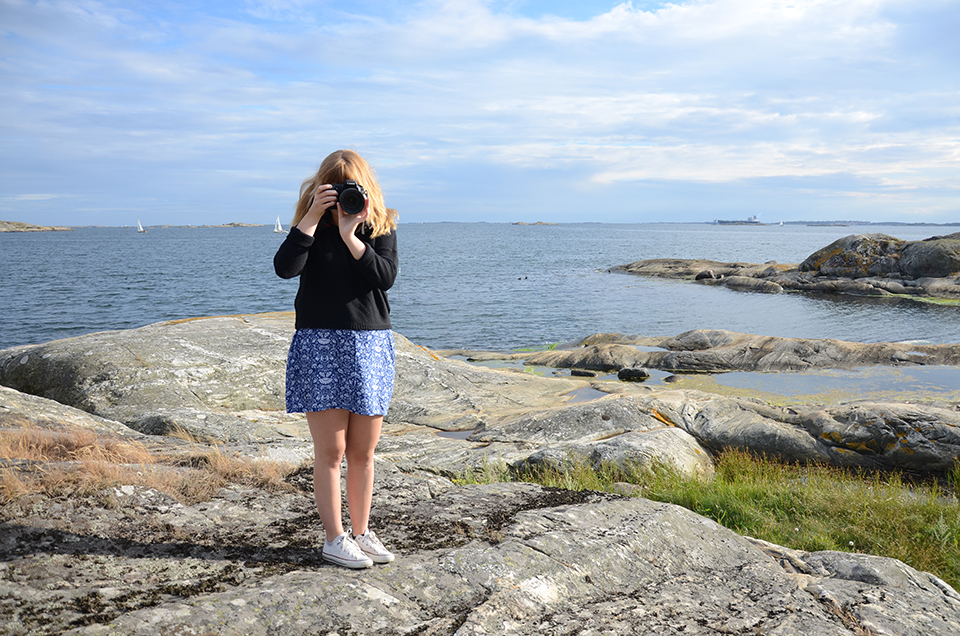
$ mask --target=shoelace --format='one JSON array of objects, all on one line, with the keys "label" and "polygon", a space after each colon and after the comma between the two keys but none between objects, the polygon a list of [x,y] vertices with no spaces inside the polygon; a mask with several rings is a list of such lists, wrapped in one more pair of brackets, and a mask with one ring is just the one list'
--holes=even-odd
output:
[{"label": "shoelace", "polygon": [[369,529],[364,533],[353,538],[356,539],[363,537],[370,543],[377,548],[384,549],[378,538],[372,530]]},{"label": "shoelace", "polygon": [[364,556],[362,551],[357,544],[346,535],[341,535],[332,543],[336,548],[352,557],[358,558]]}]

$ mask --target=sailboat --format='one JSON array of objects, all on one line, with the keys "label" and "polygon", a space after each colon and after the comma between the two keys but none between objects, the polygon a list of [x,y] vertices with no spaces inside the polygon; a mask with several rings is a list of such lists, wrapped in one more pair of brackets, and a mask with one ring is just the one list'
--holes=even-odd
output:
[{"label": "sailboat", "polygon": [[138,233],[146,233],[146,231],[142,226],[139,219],[138,220]]},{"label": "sailboat", "polygon": [[276,233],[286,233],[286,232],[283,228],[280,221],[280,217],[278,216],[276,220],[276,223],[273,231]]}]

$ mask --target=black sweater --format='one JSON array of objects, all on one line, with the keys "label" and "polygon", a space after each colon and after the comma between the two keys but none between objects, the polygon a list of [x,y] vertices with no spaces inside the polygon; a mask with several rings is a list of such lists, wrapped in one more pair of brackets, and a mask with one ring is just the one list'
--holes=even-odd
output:
[{"label": "black sweater", "polygon": [[300,283],[295,302],[297,329],[308,328],[367,330],[391,329],[390,310],[386,292],[394,283],[398,270],[396,231],[374,238],[363,232],[357,236],[368,246],[359,260],[354,258],[340,236],[338,227],[328,224],[324,217],[312,238],[293,226],[274,257],[275,272],[282,278],[288,279],[300,275]]}]

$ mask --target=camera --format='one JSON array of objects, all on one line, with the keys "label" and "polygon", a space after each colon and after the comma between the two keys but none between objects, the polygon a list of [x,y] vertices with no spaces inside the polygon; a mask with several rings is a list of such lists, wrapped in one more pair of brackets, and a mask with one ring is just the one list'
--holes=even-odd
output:
[{"label": "camera", "polygon": [[[332,184],[332,188],[337,192],[338,197],[338,201],[342,210],[345,214],[352,215],[361,213],[364,209],[367,198],[366,190],[354,180],[348,180],[339,184]],[[325,211],[330,212],[336,209],[336,206],[331,206]]]}]

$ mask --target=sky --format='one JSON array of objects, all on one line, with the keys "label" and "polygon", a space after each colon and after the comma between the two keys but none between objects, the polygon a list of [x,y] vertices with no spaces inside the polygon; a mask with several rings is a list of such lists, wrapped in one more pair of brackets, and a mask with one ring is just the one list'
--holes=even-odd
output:
[{"label": "sky", "polygon": [[301,183],[336,148],[356,149],[376,169],[388,206],[398,209],[401,222],[466,221],[511,222],[705,222],[757,215],[762,222],[828,220],[929,223],[960,222],[960,0],[683,0],[676,2],[473,0],[380,1],[262,0],[223,2],[204,0],[0,0],[0,219],[47,225],[214,224],[289,222]]}]

